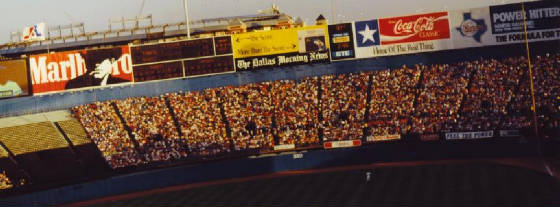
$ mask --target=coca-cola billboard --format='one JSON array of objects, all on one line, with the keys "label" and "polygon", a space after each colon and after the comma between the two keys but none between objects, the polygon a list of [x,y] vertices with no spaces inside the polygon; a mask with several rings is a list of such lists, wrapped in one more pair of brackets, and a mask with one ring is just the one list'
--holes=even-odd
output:
[{"label": "coca-cola billboard", "polygon": [[86,87],[97,86],[103,86],[120,83],[132,82],[133,78],[132,73],[132,64],[130,50],[128,46],[90,50],[82,50],[54,53],[35,55],[30,56],[29,61],[29,69],[33,92],[34,94]]},{"label": "coca-cola billboard", "polygon": [[389,18],[379,19],[379,23],[381,43],[383,45],[414,42],[431,40],[446,39],[450,39],[448,12],[436,12],[436,13],[432,13],[408,16]]}]

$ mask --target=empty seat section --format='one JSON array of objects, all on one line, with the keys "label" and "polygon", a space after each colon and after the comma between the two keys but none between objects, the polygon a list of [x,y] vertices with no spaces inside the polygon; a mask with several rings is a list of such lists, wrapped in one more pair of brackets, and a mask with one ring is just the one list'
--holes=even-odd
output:
[{"label": "empty seat section", "polygon": [[50,122],[40,122],[31,124],[2,128],[0,128],[0,139],[10,151],[16,155],[52,149],[68,147],[68,144],[60,134]]},{"label": "empty seat section", "polygon": [[87,136],[83,128],[80,123],[76,120],[74,119],[70,119],[72,120],[69,120],[57,122],[60,127],[74,146],[77,146],[85,144],[91,143],[91,141]]}]

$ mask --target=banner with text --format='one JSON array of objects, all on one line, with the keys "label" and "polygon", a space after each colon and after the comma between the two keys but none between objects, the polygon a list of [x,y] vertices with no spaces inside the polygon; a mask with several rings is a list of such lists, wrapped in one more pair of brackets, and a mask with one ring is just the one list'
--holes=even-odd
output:
[{"label": "banner with text", "polygon": [[534,2],[525,2],[525,16],[523,13],[521,4],[510,4],[490,7],[491,29],[492,33],[495,37],[497,43],[502,44],[525,42],[524,23],[524,19],[525,19],[527,30],[527,38],[530,42],[537,41],[560,39],[560,1],[534,1]]},{"label": "banner with text", "polygon": [[399,17],[383,18],[378,20],[358,21],[354,22],[356,58],[361,58],[416,53],[452,49],[452,44],[450,37],[448,12],[437,12],[424,14]]},{"label": "banner with text", "polygon": [[312,26],[279,30],[261,31],[238,34],[232,36],[233,53],[235,60],[235,66],[238,71],[254,70],[271,67],[280,66],[326,62],[330,61],[329,52],[329,43],[327,25],[318,25]]},{"label": "banner with text", "polygon": [[518,43],[525,42],[524,24],[523,22],[525,17],[527,28],[527,38],[529,42],[552,40],[560,39],[560,2],[556,1],[537,1],[525,3],[526,16],[524,17],[521,4],[510,4],[488,7],[459,10],[450,12],[450,26],[454,48],[458,49],[463,48]]},{"label": "banner with text", "polygon": [[492,138],[494,135],[493,131],[482,131],[478,132],[464,132],[446,133],[445,135],[445,139],[448,140],[460,140],[471,139],[475,139]]},{"label": "banner with text", "polygon": [[46,54],[32,55],[29,58],[29,71],[32,83],[33,94],[57,91],[62,91],[68,89],[96,86],[102,86],[121,83],[132,82],[132,62],[128,46],[90,50],[80,50]]},{"label": "banner with text", "polygon": [[30,95],[29,87],[28,74],[27,64],[25,59],[16,60],[0,61],[0,98],[5,98],[23,96]]},{"label": "banner with text", "polygon": [[352,140],[334,141],[324,142],[323,145],[324,149],[341,148],[357,147],[362,145],[362,144],[361,140],[357,139],[358,140]]}]

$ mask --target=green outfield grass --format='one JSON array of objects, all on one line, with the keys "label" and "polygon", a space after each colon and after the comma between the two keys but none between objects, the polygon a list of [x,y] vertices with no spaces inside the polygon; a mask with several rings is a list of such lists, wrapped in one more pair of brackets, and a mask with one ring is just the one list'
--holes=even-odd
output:
[{"label": "green outfield grass", "polygon": [[[235,181],[225,184],[212,185],[171,192],[160,193],[139,197],[133,199],[99,203],[92,206],[324,206],[419,205],[429,206],[438,205],[458,205],[517,206],[521,205],[540,206],[560,206],[560,184],[556,179],[545,174],[527,169],[486,163],[466,164],[458,164],[430,165],[407,167],[384,167],[371,170],[367,169],[290,175],[281,175],[277,177],[240,182]],[[371,180],[367,183],[366,176],[367,171],[372,172]]]}]

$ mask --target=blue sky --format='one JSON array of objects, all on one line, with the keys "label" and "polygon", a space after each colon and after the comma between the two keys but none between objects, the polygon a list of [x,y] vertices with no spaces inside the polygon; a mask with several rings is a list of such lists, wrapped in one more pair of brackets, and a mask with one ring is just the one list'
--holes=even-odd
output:
[{"label": "blue sky", "polygon": [[[296,17],[300,17],[309,24],[320,14],[324,15],[330,20],[332,16],[332,5],[334,5],[335,22],[348,22],[354,20],[363,20],[375,18],[436,11],[478,7],[498,4],[518,2],[523,0],[189,0],[189,14],[191,20],[218,17],[254,14],[260,9],[269,8],[273,3],[278,5],[280,10]],[[142,0],[16,0],[3,0],[0,11],[0,43],[10,42],[10,32],[20,31],[23,27],[32,25],[40,22],[44,22],[51,26],[56,25],[64,25],[74,22],[84,22],[86,32],[100,31],[107,30],[109,18],[132,17],[140,14]],[[142,11],[142,15],[153,14],[153,24],[172,23],[184,20],[183,0],[146,0]]]}]

